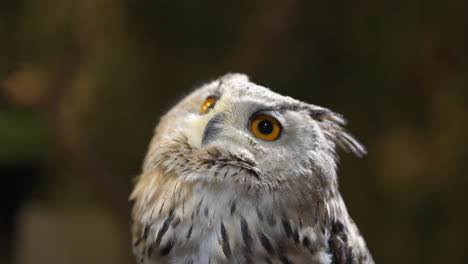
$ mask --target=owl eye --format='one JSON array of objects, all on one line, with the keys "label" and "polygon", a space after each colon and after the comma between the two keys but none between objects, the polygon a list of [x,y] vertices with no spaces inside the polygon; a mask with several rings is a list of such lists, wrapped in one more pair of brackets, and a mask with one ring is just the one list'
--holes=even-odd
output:
[{"label": "owl eye", "polygon": [[271,116],[263,114],[259,114],[261,115],[256,116],[254,120],[252,121],[251,126],[251,130],[255,136],[259,138],[264,140],[271,141],[277,139],[280,134],[281,130],[281,126],[278,120]]},{"label": "owl eye", "polygon": [[209,112],[214,107],[216,103],[217,99],[216,97],[209,96],[211,97],[208,97],[202,105],[202,106],[200,110],[200,114],[205,114]]}]

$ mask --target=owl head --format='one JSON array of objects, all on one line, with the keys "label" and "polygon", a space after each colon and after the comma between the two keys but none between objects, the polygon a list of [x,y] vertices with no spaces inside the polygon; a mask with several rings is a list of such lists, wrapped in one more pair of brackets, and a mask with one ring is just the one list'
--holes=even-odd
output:
[{"label": "owl head", "polygon": [[342,116],[325,108],[305,103],[273,92],[266,88],[250,82],[247,76],[240,74],[228,74],[201,87],[189,95],[163,116],[157,128],[144,164],[144,173],[159,169],[185,181],[216,185],[225,185],[231,188],[239,188],[248,192],[262,192],[277,190],[311,193],[318,193],[336,185],[336,147],[360,156],[366,153],[365,148],[349,133],[341,126],[346,123]]}]

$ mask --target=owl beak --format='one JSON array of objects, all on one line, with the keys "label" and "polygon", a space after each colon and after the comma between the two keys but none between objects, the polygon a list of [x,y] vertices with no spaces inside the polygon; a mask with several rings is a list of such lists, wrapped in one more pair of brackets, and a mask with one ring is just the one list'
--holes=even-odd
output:
[{"label": "owl beak", "polygon": [[205,127],[202,138],[201,145],[202,147],[213,141],[222,129],[221,127],[223,123],[225,115],[222,113],[218,113],[212,117]]}]

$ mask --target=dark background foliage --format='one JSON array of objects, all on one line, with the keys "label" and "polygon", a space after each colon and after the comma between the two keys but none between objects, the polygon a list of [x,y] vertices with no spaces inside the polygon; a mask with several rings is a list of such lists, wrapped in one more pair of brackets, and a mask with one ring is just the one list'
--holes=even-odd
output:
[{"label": "dark background foliage", "polygon": [[0,172],[2,179],[0,194],[0,263],[132,263],[129,236],[129,203],[127,199],[159,116],[193,88],[227,72],[245,72],[254,81],[281,93],[343,113],[350,122],[348,128],[367,145],[370,154],[362,160],[343,153],[339,176],[342,192],[352,215],[362,231],[377,263],[463,263],[468,261],[466,216],[467,156],[467,90],[468,4],[463,0],[312,1],[248,0],[231,2],[209,1],[35,0],[3,0],[0,4]]}]

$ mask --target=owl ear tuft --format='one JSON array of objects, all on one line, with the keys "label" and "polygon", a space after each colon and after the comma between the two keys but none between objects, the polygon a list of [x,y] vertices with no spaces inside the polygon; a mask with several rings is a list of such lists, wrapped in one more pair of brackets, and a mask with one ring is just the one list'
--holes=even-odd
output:
[{"label": "owl ear tuft", "polygon": [[239,73],[227,73],[219,78],[220,81],[223,82],[227,82],[231,80],[238,80],[242,81],[247,82],[249,81],[249,77],[245,74]]},{"label": "owl ear tuft", "polygon": [[347,152],[353,152],[356,156],[361,157],[367,154],[367,151],[364,145],[360,142],[348,131],[344,128],[342,126],[346,125],[347,122],[343,116],[330,110],[323,108],[311,110],[311,117],[316,120],[321,122],[320,124],[324,130],[324,135],[340,148]]},{"label": "owl ear tuft", "polygon": [[339,125],[346,125],[347,123],[346,119],[340,114],[331,111],[331,110],[323,108],[318,108],[320,109],[315,109],[311,111],[311,114],[314,119],[320,121],[328,120],[333,122]]}]

